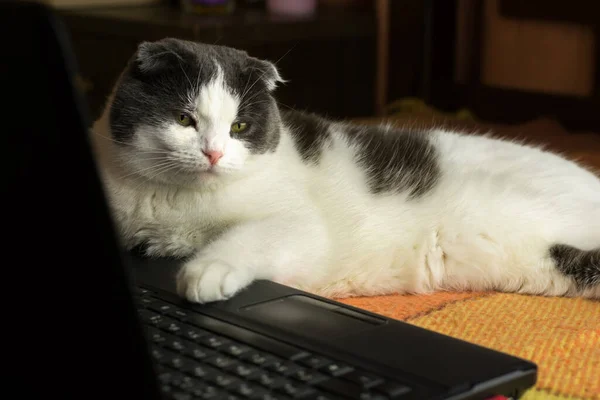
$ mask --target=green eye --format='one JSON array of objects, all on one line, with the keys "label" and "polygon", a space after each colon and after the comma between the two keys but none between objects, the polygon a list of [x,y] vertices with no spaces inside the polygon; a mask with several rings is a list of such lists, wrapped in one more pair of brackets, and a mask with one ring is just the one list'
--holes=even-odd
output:
[{"label": "green eye", "polygon": [[232,124],[231,129],[231,131],[234,133],[239,133],[243,131],[247,128],[247,124],[243,122],[239,122]]},{"label": "green eye", "polygon": [[184,113],[178,113],[176,117],[177,122],[181,125],[185,127],[189,126],[193,124],[193,120],[192,119],[188,114]]}]

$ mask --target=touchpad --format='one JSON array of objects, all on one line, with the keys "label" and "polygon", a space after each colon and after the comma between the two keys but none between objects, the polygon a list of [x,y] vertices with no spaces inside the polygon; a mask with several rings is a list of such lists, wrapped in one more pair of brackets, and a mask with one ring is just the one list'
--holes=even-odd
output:
[{"label": "touchpad", "polygon": [[244,307],[240,311],[265,324],[274,326],[307,336],[323,335],[328,338],[350,334],[362,330],[368,329],[386,323],[385,319],[375,317],[340,306],[306,296],[300,295],[294,295]]}]

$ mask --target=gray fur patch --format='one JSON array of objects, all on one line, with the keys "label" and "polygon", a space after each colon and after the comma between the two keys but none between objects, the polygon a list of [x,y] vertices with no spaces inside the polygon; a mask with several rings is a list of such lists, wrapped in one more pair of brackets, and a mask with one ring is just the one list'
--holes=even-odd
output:
[{"label": "gray fur patch", "polygon": [[402,193],[408,190],[411,198],[418,198],[424,196],[432,190],[440,178],[441,172],[438,162],[437,152],[427,132],[407,131],[376,126],[343,125],[342,131],[347,134],[350,141],[358,147],[357,160],[367,173],[371,191],[376,194],[388,192]]},{"label": "gray fur patch", "polygon": [[565,275],[571,277],[582,290],[600,284],[600,249],[588,251],[581,250],[568,245],[558,244],[550,247],[550,255],[559,271]]},{"label": "gray fur patch", "polygon": [[295,111],[287,111],[282,113],[282,118],[284,122],[291,130],[295,145],[297,150],[305,162],[318,164],[323,148],[330,138],[330,134],[329,130],[330,122],[315,114]]}]

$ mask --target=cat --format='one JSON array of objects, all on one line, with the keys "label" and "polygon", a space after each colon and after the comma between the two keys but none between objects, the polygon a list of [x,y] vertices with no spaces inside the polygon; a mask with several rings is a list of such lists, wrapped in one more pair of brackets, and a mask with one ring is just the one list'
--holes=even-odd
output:
[{"label": "cat", "polygon": [[140,44],[116,82],[102,114],[92,126],[92,139],[104,185],[122,245],[129,250],[143,245],[147,256],[175,256],[183,259],[177,278],[177,293],[191,302],[203,303],[228,299],[256,279],[268,279],[330,298],[458,290],[514,292],[534,295],[600,298],[600,179],[592,172],[570,160],[540,148],[505,140],[438,129],[408,130],[385,125],[368,126],[326,119],[313,113],[281,109],[274,97],[275,88],[285,82],[274,64],[233,48],[167,38]]}]

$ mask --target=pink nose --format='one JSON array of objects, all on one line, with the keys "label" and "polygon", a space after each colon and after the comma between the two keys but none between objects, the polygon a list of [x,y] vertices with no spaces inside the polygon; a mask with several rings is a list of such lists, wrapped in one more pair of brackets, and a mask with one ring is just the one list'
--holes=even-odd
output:
[{"label": "pink nose", "polygon": [[215,165],[223,155],[223,153],[219,151],[203,151],[203,152],[207,157],[208,158],[211,165]]}]

